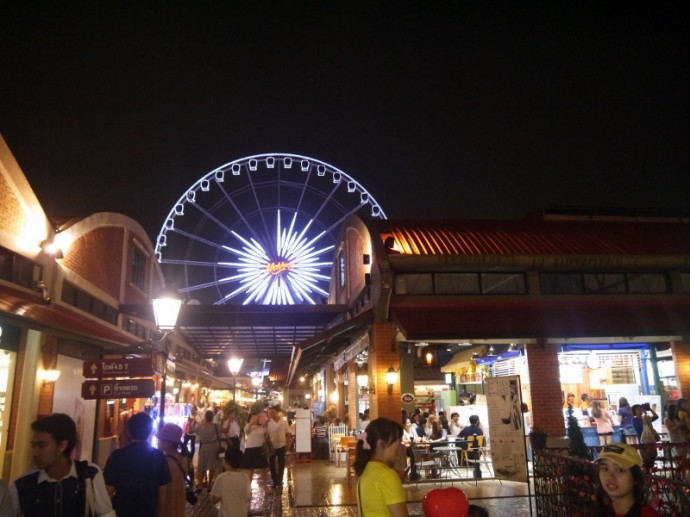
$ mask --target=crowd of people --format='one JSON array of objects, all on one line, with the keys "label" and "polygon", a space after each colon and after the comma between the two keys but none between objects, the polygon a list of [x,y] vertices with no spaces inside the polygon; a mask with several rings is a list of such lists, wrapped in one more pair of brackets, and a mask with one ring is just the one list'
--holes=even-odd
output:
[{"label": "crowd of people", "polygon": [[[247,516],[251,501],[251,478],[257,470],[268,492],[283,486],[286,449],[291,438],[286,420],[278,406],[271,406],[250,416],[249,421],[241,432],[233,410],[219,424],[212,410],[205,410],[202,420],[194,409],[183,428],[173,423],[166,423],[154,432],[154,420],[145,412],[134,413],[127,418],[124,444],[111,453],[102,471],[94,462],[76,460],[74,452],[78,439],[76,423],[68,415],[57,413],[32,422],[31,452],[35,468],[6,487],[0,484],[0,517],[61,516],[81,516],[114,517],[121,514],[130,517],[185,517],[188,500],[203,490],[208,490],[214,503],[220,503],[220,516]],[[198,450],[197,469],[192,458]],[[151,438],[155,434],[157,447],[153,447]]]}]

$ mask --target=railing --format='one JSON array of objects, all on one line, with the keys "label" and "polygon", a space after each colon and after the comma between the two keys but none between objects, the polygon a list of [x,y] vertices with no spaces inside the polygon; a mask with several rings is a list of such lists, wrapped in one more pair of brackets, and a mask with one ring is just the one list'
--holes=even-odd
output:
[{"label": "railing", "polygon": [[[536,514],[540,516],[553,516],[574,517],[591,515],[599,488],[598,466],[589,460],[568,456],[565,449],[548,449],[534,452],[534,482],[536,509]],[[679,444],[659,443],[648,445],[636,445],[647,465],[644,469],[646,500],[664,516],[690,516],[690,444]],[[589,447],[592,459],[596,458],[602,447]]]}]

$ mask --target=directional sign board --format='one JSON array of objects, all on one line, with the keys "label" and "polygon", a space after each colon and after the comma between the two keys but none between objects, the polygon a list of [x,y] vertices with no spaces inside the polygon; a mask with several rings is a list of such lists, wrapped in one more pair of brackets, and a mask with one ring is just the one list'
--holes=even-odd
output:
[{"label": "directional sign board", "polygon": [[84,377],[89,378],[126,377],[149,377],[153,375],[154,371],[152,358],[149,354],[143,357],[123,357],[114,359],[112,358],[100,358],[85,360],[83,364],[83,373]]},{"label": "directional sign board", "polygon": [[119,381],[87,380],[82,385],[82,398],[87,399],[109,399],[132,398],[147,398],[153,396],[155,392],[155,387],[153,379],[128,379]]}]

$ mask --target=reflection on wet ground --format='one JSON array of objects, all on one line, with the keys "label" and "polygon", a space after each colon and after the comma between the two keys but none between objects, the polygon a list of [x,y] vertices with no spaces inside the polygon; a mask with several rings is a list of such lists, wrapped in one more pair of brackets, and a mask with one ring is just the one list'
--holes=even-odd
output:
[{"label": "reflection on wet ground", "polygon": [[[282,489],[266,489],[255,476],[252,483],[253,493],[250,515],[270,517],[357,517],[355,489],[356,485],[354,481],[348,484],[345,467],[337,467],[324,459],[310,462],[297,463],[290,466]],[[466,480],[461,481],[433,480],[405,485],[409,513],[413,516],[422,516],[421,502],[425,494],[432,489],[454,486],[464,491],[471,503],[479,505],[487,509],[492,516],[530,516],[528,489],[527,484],[490,479],[489,471],[484,471],[484,478],[477,482],[469,476]],[[217,507],[212,504],[207,494],[203,491],[196,506],[188,508],[187,516],[202,517],[217,516]]]}]

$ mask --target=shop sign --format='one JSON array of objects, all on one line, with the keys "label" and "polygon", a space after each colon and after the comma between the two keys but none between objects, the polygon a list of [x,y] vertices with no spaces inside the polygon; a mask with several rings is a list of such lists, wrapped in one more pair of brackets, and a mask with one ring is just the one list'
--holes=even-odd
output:
[{"label": "shop sign", "polygon": [[401,401],[406,404],[410,404],[414,402],[415,402],[415,395],[411,393],[405,393],[401,395]]},{"label": "shop sign", "polygon": [[114,359],[110,358],[106,359],[95,359],[85,360],[83,364],[83,375],[87,378],[128,377],[149,377],[153,375],[154,369],[151,356],[148,355],[143,357],[125,357]]},{"label": "shop sign", "polygon": [[105,381],[99,380],[85,381],[82,385],[82,398],[87,399],[110,399],[133,398],[148,398],[154,395],[155,391],[154,381],[151,379],[129,379],[117,381]]}]

